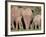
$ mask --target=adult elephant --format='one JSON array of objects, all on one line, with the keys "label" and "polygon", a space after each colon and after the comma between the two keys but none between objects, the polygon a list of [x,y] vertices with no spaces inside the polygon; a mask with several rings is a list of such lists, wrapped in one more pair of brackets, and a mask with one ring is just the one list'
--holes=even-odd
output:
[{"label": "adult elephant", "polygon": [[32,22],[33,14],[32,15],[32,10],[29,8],[25,8],[27,9],[21,9],[23,18],[25,24],[26,30],[29,30],[29,27]]},{"label": "adult elephant", "polygon": [[[17,25],[16,26],[16,29],[15,30],[18,30],[18,26],[20,22],[21,18],[21,16],[20,9],[18,7],[14,6],[13,6],[11,10],[11,22],[13,29],[15,28],[14,26]],[[17,24],[14,25],[14,22]]]}]

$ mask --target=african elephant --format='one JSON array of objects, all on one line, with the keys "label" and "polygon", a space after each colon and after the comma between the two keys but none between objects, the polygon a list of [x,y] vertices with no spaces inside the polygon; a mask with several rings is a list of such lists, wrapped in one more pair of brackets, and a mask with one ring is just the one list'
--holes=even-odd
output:
[{"label": "african elephant", "polygon": [[14,29],[14,20],[16,24],[15,23],[16,27],[16,30],[18,30],[18,26],[20,22],[21,18],[21,16],[20,9],[18,7],[14,6],[13,6],[11,10],[11,22]]},{"label": "african elephant", "polygon": [[26,30],[29,30],[29,27],[31,23],[33,14],[32,15],[32,10],[29,8],[25,8],[27,9],[21,9],[23,18],[25,24]]},{"label": "african elephant", "polygon": [[41,15],[36,15],[33,20],[33,23],[32,23],[35,29],[39,28],[40,30],[41,24]]}]

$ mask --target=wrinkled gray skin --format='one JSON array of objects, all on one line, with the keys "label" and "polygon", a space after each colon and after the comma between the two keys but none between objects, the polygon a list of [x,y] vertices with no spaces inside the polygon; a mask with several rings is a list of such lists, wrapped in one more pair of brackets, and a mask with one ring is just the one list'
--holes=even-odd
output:
[{"label": "wrinkled gray skin", "polygon": [[32,20],[32,12],[30,8],[25,8],[27,9],[21,9],[23,18],[25,23],[26,29],[27,31],[29,29],[30,23]]},{"label": "wrinkled gray skin", "polygon": [[14,29],[15,28],[14,25],[14,20],[16,23],[16,30],[18,30],[18,23],[20,23],[21,19],[21,15],[20,11],[18,7],[13,6],[11,10],[11,18],[12,28]]},{"label": "wrinkled gray skin", "polygon": [[37,29],[37,25],[40,30],[41,24],[41,15],[36,15],[33,20],[33,21],[32,25],[36,27],[34,28]]}]

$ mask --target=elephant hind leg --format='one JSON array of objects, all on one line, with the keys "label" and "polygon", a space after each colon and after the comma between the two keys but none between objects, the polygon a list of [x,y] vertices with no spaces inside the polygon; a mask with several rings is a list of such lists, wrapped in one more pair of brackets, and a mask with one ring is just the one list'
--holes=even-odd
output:
[{"label": "elephant hind leg", "polygon": [[20,29],[19,26],[19,22],[18,25],[18,29]]},{"label": "elephant hind leg", "polygon": [[39,29],[41,29],[41,26],[39,24]]},{"label": "elephant hind leg", "polygon": [[15,28],[14,23],[12,21],[11,28],[14,29]]},{"label": "elephant hind leg", "polygon": [[14,26],[16,29],[16,22],[14,20]]},{"label": "elephant hind leg", "polygon": [[16,31],[18,31],[18,21],[16,21]]}]

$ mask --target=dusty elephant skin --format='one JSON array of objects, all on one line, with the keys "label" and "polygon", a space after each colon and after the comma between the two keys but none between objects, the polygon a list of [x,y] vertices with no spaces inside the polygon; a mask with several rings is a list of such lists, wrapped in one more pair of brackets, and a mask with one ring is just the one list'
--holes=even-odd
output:
[{"label": "dusty elephant skin", "polygon": [[40,29],[41,25],[41,15],[36,15],[33,20],[33,26],[36,26],[33,28],[38,29],[36,28]]},{"label": "dusty elephant skin", "polygon": [[27,30],[29,30],[30,23],[32,20],[32,12],[30,8],[25,8],[27,9],[22,9],[22,14],[24,21],[26,29]]}]

